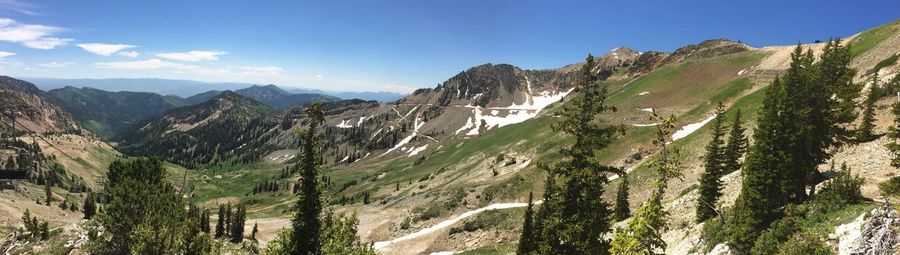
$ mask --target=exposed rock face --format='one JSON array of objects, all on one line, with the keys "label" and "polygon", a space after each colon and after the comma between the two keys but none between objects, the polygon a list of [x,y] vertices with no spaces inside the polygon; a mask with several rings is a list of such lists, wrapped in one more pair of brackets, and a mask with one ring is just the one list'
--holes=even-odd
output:
[{"label": "exposed rock face", "polygon": [[715,39],[713,40],[707,40],[695,45],[689,45],[679,48],[666,59],[664,63],[672,63],[681,61],[698,59],[730,54],[747,51],[751,49],[749,46],[740,42],[734,42],[727,39]]},{"label": "exposed rock face", "polygon": [[69,114],[46,100],[47,93],[39,89],[33,84],[6,76],[0,76],[0,109],[2,109],[2,114],[7,114],[7,111],[16,115],[17,128],[23,128],[30,132],[36,133],[57,132],[80,132],[80,128]]},{"label": "exposed rock face", "polygon": [[650,51],[642,54],[636,58],[631,68],[628,73],[629,76],[636,76],[646,74],[654,70],[663,64],[663,62],[669,55],[668,53],[656,51]]}]

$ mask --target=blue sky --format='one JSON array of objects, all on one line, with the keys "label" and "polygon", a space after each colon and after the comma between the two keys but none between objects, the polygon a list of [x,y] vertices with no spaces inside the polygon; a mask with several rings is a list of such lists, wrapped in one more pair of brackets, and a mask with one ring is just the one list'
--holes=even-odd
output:
[{"label": "blue sky", "polygon": [[613,48],[623,46],[641,51],[654,50],[671,51],[681,46],[713,38],[731,38],[756,46],[792,44],[849,35],[900,18],[900,1],[621,1],[494,1],[488,0],[436,1],[222,1],[42,1],[0,0],[0,73],[20,77],[93,78],[141,78],[146,77],[199,80],[213,82],[244,82],[345,91],[393,91],[408,92],[416,88],[432,87],[463,70],[484,63],[509,63],[528,69],[554,68],[579,61],[588,53],[601,55]]}]

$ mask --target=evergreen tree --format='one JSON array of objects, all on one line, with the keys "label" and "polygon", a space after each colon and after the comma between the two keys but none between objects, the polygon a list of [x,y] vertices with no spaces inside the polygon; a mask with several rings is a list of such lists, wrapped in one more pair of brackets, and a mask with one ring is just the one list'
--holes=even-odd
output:
[{"label": "evergreen tree", "polygon": [[531,254],[536,252],[536,244],[534,239],[535,233],[534,234],[533,217],[533,193],[529,192],[529,200],[524,217],[524,220],[522,230],[520,237],[516,254],[521,255]]},{"label": "evergreen tree", "polygon": [[861,142],[875,140],[875,134],[873,133],[875,117],[875,104],[877,100],[878,77],[877,72],[872,76],[872,80],[869,91],[866,98],[864,102],[864,108],[861,123],[857,131],[856,138]]},{"label": "evergreen tree", "polygon": [[760,233],[772,222],[776,219],[778,208],[787,203],[786,194],[778,185],[780,180],[784,177],[783,169],[786,155],[780,152],[785,140],[779,120],[782,118],[779,114],[783,105],[782,98],[784,94],[784,89],[780,77],[776,77],[772,84],[767,88],[762,107],[758,115],[757,126],[754,132],[754,144],[747,157],[742,175],[743,180],[740,192],[734,206],[732,217],[729,221],[729,245],[740,251],[749,251]]},{"label": "evergreen tree", "polygon": [[712,126],[712,137],[706,148],[706,154],[704,157],[704,164],[705,168],[700,178],[699,192],[700,196],[698,199],[696,207],[696,221],[700,223],[718,215],[715,207],[721,194],[722,183],[720,178],[724,175],[725,169],[724,169],[726,159],[724,153],[725,151],[723,137],[725,132],[724,119],[725,108],[720,102],[715,113],[717,117]]},{"label": "evergreen tree", "polygon": [[218,219],[217,224],[215,228],[215,233],[214,237],[218,239],[219,238],[223,237],[225,234],[225,218],[226,220],[225,211],[225,206],[223,205],[219,205],[218,214]]},{"label": "evergreen tree", "polygon": [[[593,155],[596,151],[608,146],[623,129],[619,127],[604,125],[597,115],[605,111],[614,110],[611,106],[605,105],[607,97],[606,87],[601,85],[595,71],[597,64],[590,54],[581,69],[578,84],[579,94],[560,113],[561,119],[553,125],[553,130],[573,135],[575,143],[561,149],[562,159],[544,167],[550,172],[551,178],[559,177],[564,184],[558,194],[545,194],[545,204],[540,210],[559,210],[546,213],[550,218],[542,218],[541,227],[542,234],[538,245],[541,254],[605,254],[609,247],[608,241],[603,238],[610,230],[611,208],[598,194],[603,194],[604,185],[608,182],[608,175],[621,173],[621,169],[600,164]],[[551,200],[547,200],[547,196],[560,196]],[[563,214],[566,217],[556,217]]]},{"label": "evergreen tree", "polygon": [[298,200],[294,208],[294,217],[292,221],[292,229],[283,231],[277,235],[275,239],[266,246],[265,254],[310,254],[314,255],[323,254],[374,255],[371,245],[361,242],[356,234],[358,221],[355,215],[347,217],[336,215],[331,209],[323,207],[321,193],[322,185],[318,176],[318,169],[322,162],[320,153],[320,142],[315,129],[324,122],[324,111],[321,102],[308,105],[306,111],[308,118],[307,122],[308,128],[298,132],[302,140],[299,167],[301,179],[297,190]]},{"label": "evergreen tree", "polygon": [[258,232],[258,224],[256,223],[254,223],[254,226],[251,233],[251,239],[255,241],[256,240],[256,235]]},{"label": "evergreen tree", "polygon": [[243,236],[245,223],[245,218],[246,210],[244,204],[237,204],[235,212],[232,216],[230,227],[230,241],[233,243],[239,243],[243,240]]},{"label": "evergreen tree", "polygon": [[724,154],[723,175],[728,174],[735,171],[740,170],[741,166],[740,160],[746,151],[747,143],[747,139],[745,135],[745,129],[743,125],[741,112],[739,108],[735,113],[734,118],[731,125],[727,145],[726,143]]},{"label": "evergreen tree", "polygon": [[660,250],[665,251],[666,244],[661,235],[667,230],[667,219],[668,214],[663,207],[662,201],[669,179],[680,176],[680,166],[677,149],[668,146],[674,125],[675,119],[674,115],[665,119],[660,118],[654,111],[653,118],[660,119],[657,132],[657,137],[653,144],[659,145],[660,153],[650,166],[658,171],[655,183],[655,188],[652,192],[651,197],[641,205],[629,222],[627,229],[619,229],[615,234],[611,244],[610,254],[644,254],[648,255],[655,254]]},{"label": "evergreen tree", "polygon": [[892,111],[894,118],[893,125],[889,129],[887,136],[891,139],[890,143],[886,144],[887,149],[890,151],[892,156],[891,161],[891,166],[900,167],[900,143],[898,143],[898,139],[900,139],[900,101],[894,103],[892,107]]},{"label": "evergreen tree", "polygon": [[94,215],[96,212],[96,200],[95,195],[93,192],[89,192],[87,196],[83,205],[82,211],[84,215],[84,219],[91,219]]},{"label": "evergreen tree", "polygon": [[231,236],[233,219],[232,208],[230,203],[229,203],[225,205],[225,217],[223,223],[224,221],[224,236],[229,237]]},{"label": "evergreen tree", "polygon": [[48,182],[45,186],[45,204],[46,206],[50,206],[52,200],[52,196],[53,194],[51,188],[51,186]]},{"label": "evergreen tree", "polygon": [[300,190],[295,208],[295,214],[292,221],[293,229],[291,244],[293,250],[292,254],[307,255],[320,254],[320,238],[322,234],[322,223],[320,217],[323,208],[318,173],[318,169],[322,162],[319,153],[321,144],[316,130],[324,121],[324,112],[322,104],[315,103],[308,106],[306,112],[309,119],[305,130],[297,131],[302,140],[300,155]]},{"label": "evergreen tree", "polygon": [[624,220],[630,217],[631,212],[629,206],[629,189],[628,174],[621,174],[621,182],[618,189],[617,193],[616,202],[614,210],[614,219],[618,221]]},{"label": "evergreen tree", "polygon": [[172,184],[167,181],[165,168],[160,160],[141,158],[125,162],[116,160],[110,165],[107,178],[108,191],[107,195],[108,203],[95,217],[104,229],[104,233],[93,241],[91,254],[205,254],[211,251],[211,241],[207,235],[200,233],[196,218],[191,216]]},{"label": "evergreen tree", "polygon": [[210,213],[208,209],[202,212],[200,223],[201,230],[205,233],[210,233],[210,223],[209,221],[210,217]]}]

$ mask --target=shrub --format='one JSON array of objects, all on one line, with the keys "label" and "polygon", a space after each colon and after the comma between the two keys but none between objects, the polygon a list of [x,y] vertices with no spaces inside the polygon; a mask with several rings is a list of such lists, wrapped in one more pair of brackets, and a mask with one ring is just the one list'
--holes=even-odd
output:
[{"label": "shrub", "polygon": [[796,234],[783,244],[777,254],[782,255],[792,255],[796,254],[813,255],[829,255],[833,254],[832,250],[822,241],[825,238],[820,234],[806,232]]},{"label": "shrub", "polygon": [[706,245],[703,253],[709,252],[711,250],[718,244],[727,242],[728,234],[725,223],[721,217],[715,217],[705,222],[701,232],[702,239],[703,239]]},{"label": "shrub", "polygon": [[827,183],[815,197],[814,202],[816,209],[822,212],[830,212],[842,208],[846,205],[860,202],[862,198],[860,188],[863,182],[863,179],[851,173],[848,167],[844,164],[841,171]]},{"label": "shrub", "polygon": [[896,176],[889,179],[883,182],[878,185],[883,195],[890,196],[896,196],[900,195],[900,176]]}]

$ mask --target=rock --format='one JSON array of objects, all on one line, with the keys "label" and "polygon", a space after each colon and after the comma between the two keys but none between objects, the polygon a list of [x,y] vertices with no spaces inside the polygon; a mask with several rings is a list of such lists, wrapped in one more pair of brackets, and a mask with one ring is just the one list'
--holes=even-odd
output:
[{"label": "rock", "polygon": [[724,243],[720,243],[715,246],[707,255],[736,255],[737,253],[738,252],[732,250],[728,244]]}]

